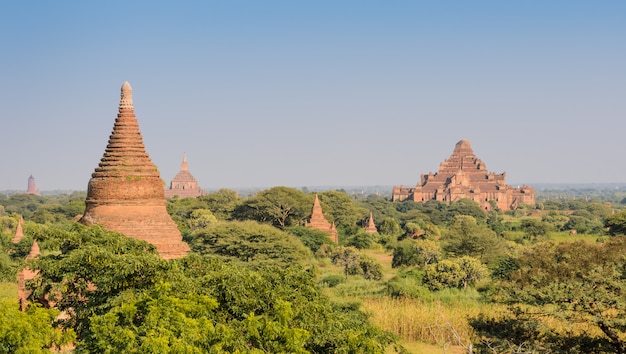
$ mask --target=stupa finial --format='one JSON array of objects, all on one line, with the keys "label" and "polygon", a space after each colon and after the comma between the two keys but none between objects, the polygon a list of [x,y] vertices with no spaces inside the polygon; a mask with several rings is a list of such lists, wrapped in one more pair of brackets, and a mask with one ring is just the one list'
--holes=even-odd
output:
[{"label": "stupa finial", "polygon": [[122,109],[129,109],[133,110],[134,108],[132,98],[132,89],[128,81],[125,81],[122,86],[121,89],[121,96],[119,108]]}]

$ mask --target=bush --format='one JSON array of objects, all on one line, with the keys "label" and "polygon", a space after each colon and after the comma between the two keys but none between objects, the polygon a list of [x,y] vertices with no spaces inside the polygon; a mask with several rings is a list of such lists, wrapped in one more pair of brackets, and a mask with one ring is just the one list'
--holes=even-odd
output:
[{"label": "bush", "polygon": [[367,233],[363,231],[361,231],[347,240],[346,245],[347,246],[352,246],[358,249],[367,249],[372,247],[373,242],[373,238],[372,234]]},{"label": "bush", "polygon": [[287,232],[299,238],[304,245],[309,248],[312,252],[316,252],[324,245],[334,245],[333,241],[329,238],[327,233],[309,227],[299,226],[291,227],[286,229]]},{"label": "bush", "polygon": [[372,280],[378,280],[382,279],[382,265],[374,259],[370,257],[365,255],[361,255],[358,264],[358,268],[360,269],[360,273],[365,279]]},{"label": "bush", "polygon": [[326,286],[330,288],[337,286],[337,285],[345,282],[345,278],[343,276],[339,275],[330,275],[325,277],[320,281],[320,285],[322,286]]}]

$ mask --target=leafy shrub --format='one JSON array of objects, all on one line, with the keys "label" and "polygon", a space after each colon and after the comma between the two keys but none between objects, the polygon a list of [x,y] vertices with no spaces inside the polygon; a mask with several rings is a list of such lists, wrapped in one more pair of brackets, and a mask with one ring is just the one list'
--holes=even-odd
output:
[{"label": "leafy shrub", "polygon": [[321,285],[324,285],[330,288],[337,286],[337,285],[345,282],[345,278],[343,276],[339,275],[331,275],[324,277],[320,282]]},{"label": "leafy shrub", "polygon": [[360,231],[346,241],[346,246],[352,246],[358,249],[367,249],[372,247],[373,243],[373,238],[372,234],[367,233],[363,231]]},{"label": "leafy shrub", "polygon": [[299,238],[301,242],[313,252],[317,252],[323,245],[334,245],[333,241],[329,238],[327,233],[308,227],[298,226],[290,227],[286,229],[287,232]]}]

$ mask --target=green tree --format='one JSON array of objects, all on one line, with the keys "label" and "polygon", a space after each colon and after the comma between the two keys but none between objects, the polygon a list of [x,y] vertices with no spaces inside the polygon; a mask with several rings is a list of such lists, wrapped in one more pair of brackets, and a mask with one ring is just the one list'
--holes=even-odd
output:
[{"label": "green tree", "polygon": [[219,220],[231,220],[233,212],[241,202],[236,191],[228,189],[219,189],[218,191],[206,194],[199,197],[198,198],[201,202],[205,204],[207,209],[211,211]]},{"label": "green tree", "polygon": [[425,269],[423,280],[423,283],[431,290],[435,291],[447,288],[456,288],[460,287],[465,276],[460,264],[452,260],[445,259],[440,262],[428,265]]},{"label": "green tree", "polygon": [[482,280],[488,276],[489,272],[488,268],[477,259],[473,257],[468,256],[464,256],[454,260],[459,265],[463,274],[461,281],[464,289],[466,289],[468,285],[473,285]]},{"label": "green tree", "polygon": [[426,239],[422,239],[416,240],[408,239],[399,242],[394,249],[392,264],[394,268],[404,265],[409,266],[416,265],[420,265],[424,267],[431,263],[436,263],[441,257],[441,253],[442,251],[439,242]]},{"label": "green tree", "polygon": [[35,278],[33,298],[38,299],[47,299],[55,303],[58,310],[73,314],[67,319],[62,321],[65,328],[73,328],[79,337],[90,334],[90,316],[104,312],[108,309],[107,301],[127,289],[144,289],[153,285],[158,279],[165,280],[169,277],[171,265],[158,257],[154,246],[142,241],[135,240],[114,232],[108,232],[97,226],[87,227],[80,224],[73,224],[67,229],[60,229],[56,227],[41,228],[36,230],[36,238],[46,241],[51,238],[57,238],[60,242],[60,252],[52,252],[40,256],[31,267],[39,271],[39,277]]},{"label": "green tree", "polygon": [[358,249],[366,249],[371,248],[374,243],[373,235],[368,233],[363,230],[361,230],[346,240],[345,245],[348,246],[352,246]]},{"label": "green tree", "polygon": [[46,309],[36,306],[30,306],[26,312],[20,311],[19,306],[16,301],[0,300],[0,352],[5,353],[52,353],[54,347],[59,348],[73,341],[75,337],[74,333],[71,329],[64,331],[53,326],[52,321],[60,312],[54,309]]},{"label": "green tree", "polygon": [[449,254],[457,257],[466,255],[474,257],[486,263],[495,260],[505,254],[505,241],[496,235],[492,230],[485,226],[477,224],[475,219],[471,216],[459,215],[455,217],[454,223],[449,228],[445,237],[444,250]]},{"label": "green tree", "polygon": [[225,259],[247,263],[251,267],[257,267],[263,264],[305,264],[312,255],[296,237],[266,224],[262,224],[252,221],[220,222],[200,230],[191,236],[190,245],[192,250],[203,255],[213,255]]},{"label": "green tree", "polygon": [[484,210],[480,206],[479,204],[472,200],[464,198],[457,201],[451,203],[447,211],[447,219],[452,221],[456,216],[460,215],[464,215],[473,217],[476,221],[480,223],[484,223],[487,216]]},{"label": "green tree", "polygon": [[396,220],[392,218],[384,218],[380,223],[377,228],[378,228],[378,232],[381,234],[388,235],[395,235],[399,233],[401,229],[400,230],[400,226]]},{"label": "green tree", "polygon": [[309,227],[301,226],[295,226],[285,229],[288,233],[295,236],[299,238],[302,243],[307,247],[314,253],[318,251],[322,245],[326,245],[332,248],[335,244],[329,237],[327,233],[320,230],[314,229]]},{"label": "green tree", "polygon": [[[602,243],[574,242],[570,243],[543,243],[535,245],[522,254],[516,261],[516,265],[497,286],[496,300],[512,305],[519,323],[538,323],[542,326],[541,333],[553,333],[557,338],[539,335],[532,339],[541,344],[545,351],[567,352],[583,350],[590,353],[610,352],[619,353],[626,353],[626,347],[623,339],[626,335],[626,283],[624,279],[626,267],[626,238],[618,237]],[[552,328],[541,319],[550,318],[552,322],[576,324],[591,328],[595,327],[597,331],[570,332]],[[519,343],[520,338],[510,338],[513,343]],[[490,335],[498,338],[497,332]]]},{"label": "green tree", "polygon": [[363,276],[365,279],[374,280],[381,280],[383,275],[382,270],[382,265],[374,259],[366,255],[360,255],[358,262],[359,274]]},{"label": "green tree", "polygon": [[275,187],[268,190],[261,191],[255,196],[246,200],[236,208],[233,214],[236,219],[243,220],[253,220],[264,223],[269,223],[281,229],[289,226],[293,226],[302,224],[309,213],[313,203],[304,193],[297,189],[285,187]]},{"label": "green tree", "polygon": [[357,267],[360,257],[358,250],[353,247],[349,246],[347,247],[337,247],[331,255],[331,259],[332,263],[342,267],[346,280],[349,274]]},{"label": "green tree", "polygon": [[606,218],[604,225],[607,228],[610,235],[626,235],[626,210],[623,210],[612,215]]},{"label": "green tree", "polygon": [[[394,338],[369,324],[366,316],[355,307],[335,306],[322,295],[312,272],[292,262],[287,264],[267,263],[251,269],[245,263],[224,257],[226,261],[193,253],[184,258],[166,261],[159,258],[151,245],[94,227],[71,224],[62,228],[40,225],[33,229],[34,236],[44,244],[58,245],[58,250],[47,249],[33,265],[41,276],[34,282],[36,299],[46,296],[70,316],[62,322],[64,328],[73,328],[77,334],[75,353],[98,352],[248,352],[383,353]],[[263,227],[280,232],[269,225]]]},{"label": "green tree", "polygon": [[521,219],[520,226],[521,230],[525,232],[528,239],[533,240],[537,240],[542,238],[546,238],[551,230],[551,225],[545,222],[534,219],[529,218]]},{"label": "green tree", "polygon": [[207,227],[218,222],[217,218],[212,214],[212,212],[206,209],[194,209],[190,214],[187,220],[187,224],[191,232]]}]

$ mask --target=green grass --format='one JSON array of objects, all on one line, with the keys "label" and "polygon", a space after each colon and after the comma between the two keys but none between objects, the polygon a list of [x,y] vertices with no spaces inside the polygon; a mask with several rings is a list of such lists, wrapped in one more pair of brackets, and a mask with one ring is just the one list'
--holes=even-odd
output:
[{"label": "green grass", "polygon": [[17,301],[17,283],[11,282],[0,282],[0,300],[13,300]]},{"label": "green grass", "polygon": [[549,236],[549,240],[556,242],[574,242],[578,241],[597,242],[600,238],[600,240],[608,238],[608,236],[603,236],[587,234],[578,234],[572,235],[568,232],[564,231],[562,232],[551,232]]}]

